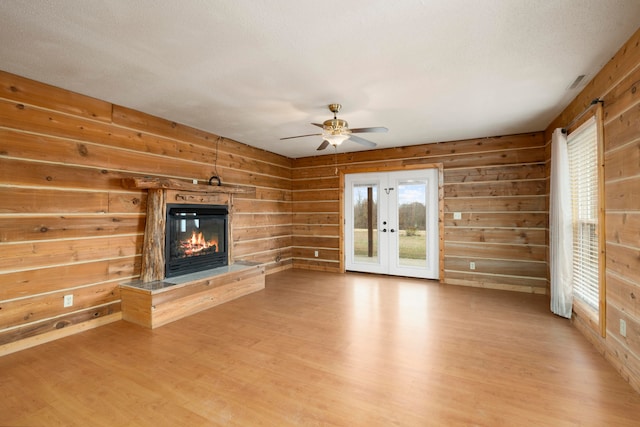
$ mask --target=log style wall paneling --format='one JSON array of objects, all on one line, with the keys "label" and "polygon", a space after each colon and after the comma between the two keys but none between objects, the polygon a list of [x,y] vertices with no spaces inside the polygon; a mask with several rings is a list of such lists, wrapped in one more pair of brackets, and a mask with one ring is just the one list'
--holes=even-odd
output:
[{"label": "log style wall paneling", "polygon": [[[134,174],[198,181],[204,185],[217,169],[224,183],[256,186],[256,196],[236,195],[234,199],[235,218],[233,251],[237,258],[264,263],[269,272],[292,266],[291,235],[292,224],[291,163],[290,159],[201,131],[0,71],[0,200],[0,310],[0,353],[12,351],[121,318],[119,283],[139,278],[146,210],[146,191],[124,189],[121,184],[122,177]],[[63,308],[63,295],[74,294],[74,306]]]},{"label": "log style wall paneling", "polygon": [[[444,167],[445,274],[444,283],[477,286],[541,293],[546,293],[548,288],[546,253],[548,214],[547,203],[544,134],[539,133],[477,139],[344,154],[311,157],[293,160],[293,262],[296,267],[339,272],[339,232],[340,210],[339,177],[336,173],[336,167],[347,173],[351,169],[382,167],[402,168],[408,165],[442,163]],[[462,220],[453,220],[453,212],[461,212]],[[469,270],[470,261],[476,262],[476,270]]]},{"label": "log style wall paneling", "polygon": [[[444,283],[543,293],[548,292],[548,199],[550,136],[553,129],[567,124],[597,96],[604,100],[607,316],[607,333],[605,339],[590,330],[586,319],[576,318],[574,322],[630,383],[640,392],[640,197],[640,34],[639,30],[544,132],[467,140],[299,159],[294,160],[152,116],[0,71],[0,222],[0,353],[10,352],[122,318],[118,283],[139,277],[147,192],[123,189],[120,178],[136,174],[206,182],[216,169],[225,183],[257,187],[255,197],[234,196],[234,255],[266,264],[267,272],[294,267],[328,271],[340,270],[340,181],[335,167],[344,170],[379,167],[394,168],[437,163],[444,165]],[[62,298],[73,293],[75,306],[63,309]],[[627,337],[619,335],[619,319],[627,321]],[[453,219],[453,212],[462,212],[461,220]],[[477,270],[469,270],[469,261],[475,261]]]},{"label": "log style wall paneling", "polygon": [[[592,99],[599,98],[603,100],[604,123],[605,227],[606,303],[606,334],[604,338],[590,327],[588,319],[574,316],[574,323],[594,344],[636,390],[640,392],[640,31],[639,29],[574,100],[546,130],[546,139],[549,145],[553,129],[564,126],[588,106]],[[627,331],[626,338],[620,334],[619,327],[621,318],[626,322]]]}]

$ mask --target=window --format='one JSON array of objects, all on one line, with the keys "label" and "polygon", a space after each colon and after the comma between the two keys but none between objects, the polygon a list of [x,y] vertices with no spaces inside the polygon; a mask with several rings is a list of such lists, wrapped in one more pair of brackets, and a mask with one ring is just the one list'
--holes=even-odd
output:
[{"label": "window", "polygon": [[567,141],[571,187],[573,226],[573,292],[574,296],[588,306],[599,319],[603,319],[600,312],[603,307],[604,294],[600,258],[600,239],[601,235],[600,212],[600,190],[598,125],[595,115],[568,135]]}]

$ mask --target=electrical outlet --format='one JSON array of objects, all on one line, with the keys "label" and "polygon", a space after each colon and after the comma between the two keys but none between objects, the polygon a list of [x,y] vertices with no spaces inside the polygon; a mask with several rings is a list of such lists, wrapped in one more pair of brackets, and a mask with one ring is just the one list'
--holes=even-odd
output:
[{"label": "electrical outlet", "polygon": [[469,266],[470,270],[474,270],[476,269],[476,265],[475,262],[470,262]]},{"label": "electrical outlet", "polygon": [[68,294],[70,295],[64,295],[63,300],[63,307],[69,307],[73,306],[73,294]]},{"label": "electrical outlet", "polygon": [[317,258],[319,256],[319,252],[317,250],[314,252],[314,256]]},{"label": "electrical outlet", "polygon": [[196,179],[192,179],[192,183],[194,184],[198,184],[198,180]]},{"label": "electrical outlet", "polygon": [[461,220],[462,217],[461,212],[454,212],[453,215],[453,219],[456,220]]},{"label": "electrical outlet", "polygon": [[622,319],[620,319],[620,335],[624,337],[626,337],[626,321]]}]

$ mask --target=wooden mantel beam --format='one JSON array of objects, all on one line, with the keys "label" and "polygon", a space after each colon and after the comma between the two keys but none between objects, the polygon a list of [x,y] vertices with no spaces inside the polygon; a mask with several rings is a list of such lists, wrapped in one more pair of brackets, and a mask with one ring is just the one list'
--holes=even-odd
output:
[{"label": "wooden mantel beam", "polygon": [[203,193],[216,193],[239,194],[255,194],[256,190],[255,187],[231,185],[227,184],[216,185],[196,184],[191,183],[175,179],[156,177],[145,177],[134,176],[122,178],[122,183],[123,187],[131,189],[157,189],[178,190]]}]

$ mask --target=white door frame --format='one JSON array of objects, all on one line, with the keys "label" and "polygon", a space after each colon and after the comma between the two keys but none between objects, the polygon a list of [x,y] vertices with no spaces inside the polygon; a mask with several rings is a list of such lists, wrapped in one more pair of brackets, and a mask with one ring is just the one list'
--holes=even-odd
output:
[{"label": "white door frame", "polygon": [[341,170],[339,172],[340,183],[339,194],[340,201],[339,222],[340,230],[339,249],[340,255],[339,259],[340,263],[340,272],[346,273],[345,249],[345,175],[360,173],[406,171],[420,169],[430,169],[434,168],[438,169],[438,225],[439,243],[438,280],[444,280],[444,201],[443,178],[443,163],[419,164],[406,165],[399,167],[387,166]]}]

